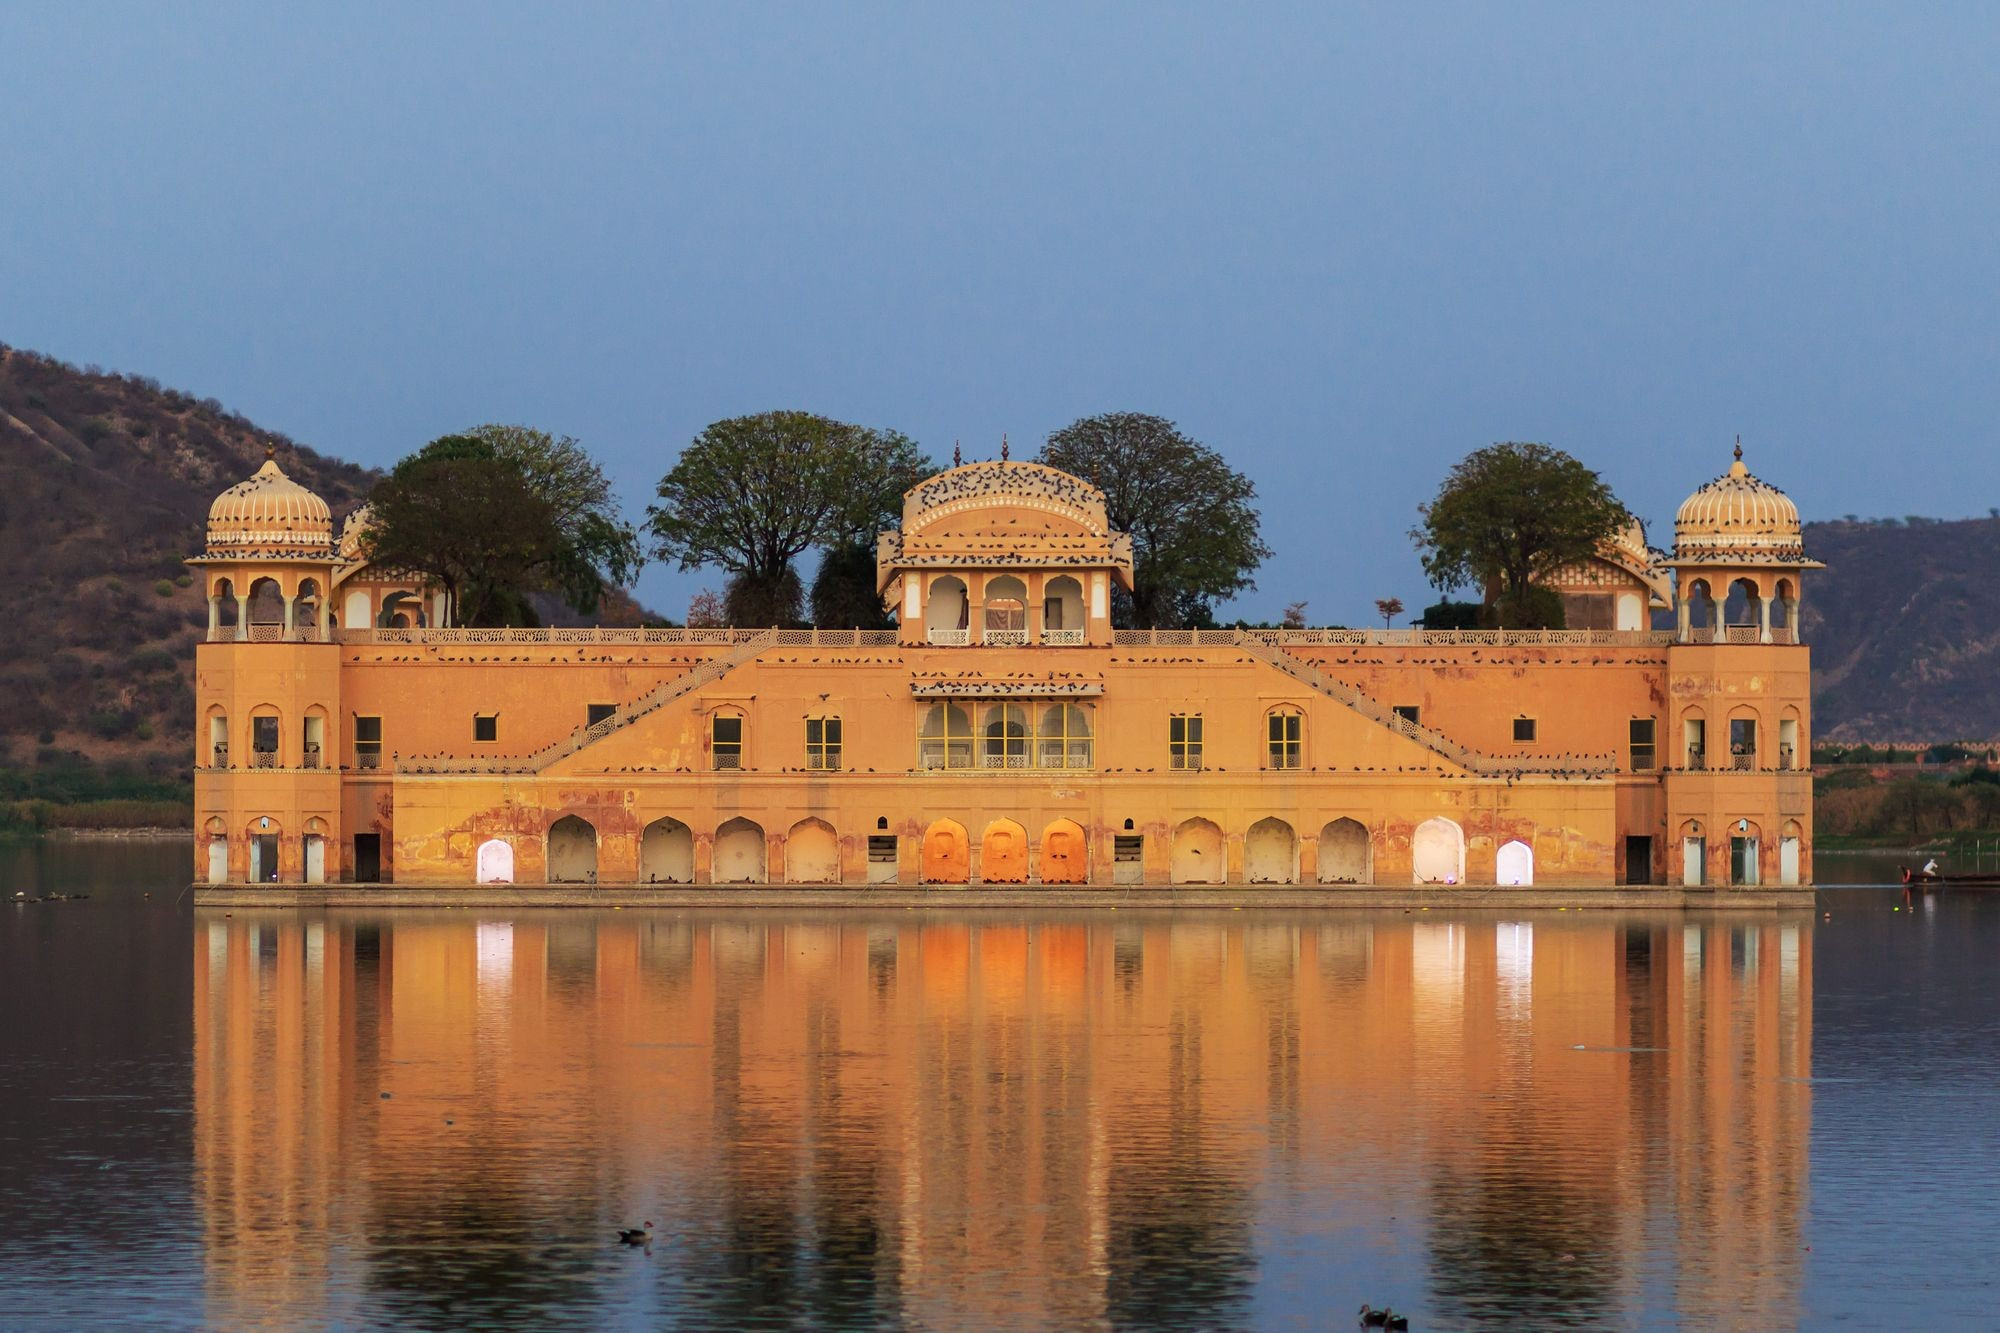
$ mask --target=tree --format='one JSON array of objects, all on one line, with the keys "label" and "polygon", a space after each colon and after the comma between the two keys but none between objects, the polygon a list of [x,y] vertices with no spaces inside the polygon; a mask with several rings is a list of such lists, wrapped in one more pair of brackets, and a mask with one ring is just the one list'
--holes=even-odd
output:
[{"label": "tree", "polygon": [[623,519],[606,476],[575,439],[523,426],[491,424],[473,428],[468,437],[491,447],[497,458],[518,468],[532,489],[550,503],[561,539],[559,556],[548,571],[548,590],[558,593],[575,611],[595,612],[605,587],[627,585],[644,563],[637,534]]},{"label": "tree", "polygon": [[811,589],[811,619],[816,628],[886,629],[892,625],[876,585],[877,567],[873,546],[849,540],[826,548]]},{"label": "tree", "polygon": [[1403,613],[1405,609],[1403,602],[1399,598],[1391,597],[1383,599],[1377,599],[1374,604],[1377,611],[1383,618],[1385,623],[1385,629],[1392,627],[1393,618]]},{"label": "tree", "polygon": [[1499,627],[1529,628],[1561,623],[1561,600],[1537,583],[1567,565],[1586,559],[1630,517],[1602,479],[1567,453],[1540,443],[1500,443],[1471,453],[1451,470],[1433,501],[1420,507],[1421,524],[1411,532],[1428,578],[1442,592],[1469,585],[1481,589],[1488,612]]},{"label": "tree", "polygon": [[714,422],[688,446],[658,487],[659,502],[649,510],[649,526],[661,558],[676,559],[683,570],[713,564],[732,574],[725,597],[738,624],[779,624],[798,620],[803,595],[793,560],[814,546],[852,544],[858,534],[899,509],[900,494],[930,469],[918,446],[900,434],[851,425],[807,412],[778,411]]},{"label": "tree", "polygon": [[1038,461],[1085,479],[1105,493],[1109,526],[1132,536],[1134,591],[1114,604],[1114,620],[1128,628],[1187,627],[1213,620],[1213,604],[1255,587],[1249,574],[1271,553],[1260,539],[1254,485],[1212,450],[1181,433],[1172,421],[1140,413],[1110,413],[1079,420],[1050,435]]},{"label": "tree", "polygon": [[686,625],[690,628],[718,628],[728,624],[724,599],[711,589],[702,589],[691,599],[687,613]]},{"label": "tree", "polygon": [[474,625],[531,625],[537,622],[529,595],[552,591],[582,613],[596,611],[605,587],[629,582],[641,563],[635,532],[621,521],[604,475],[575,441],[522,427],[484,426],[462,434],[441,437],[400,461],[370,494],[371,518],[364,538],[369,560],[426,576],[445,590],[450,623]]},{"label": "tree", "polygon": [[1287,604],[1282,615],[1281,627],[1289,629],[1302,629],[1306,627],[1306,611],[1308,603],[1304,600]]}]

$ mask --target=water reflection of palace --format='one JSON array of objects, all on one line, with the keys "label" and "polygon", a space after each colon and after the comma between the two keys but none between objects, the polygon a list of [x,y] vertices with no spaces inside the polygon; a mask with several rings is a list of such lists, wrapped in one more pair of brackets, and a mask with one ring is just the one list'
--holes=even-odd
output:
[{"label": "water reflection of palace", "polygon": [[[848,1323],[1243,1322],[1272,1254],[1330,1230],[1375,1246],[1381,1269],[1421,1269],[1435,1313],[1611,1318],[1639,1309],[1780,1326],[1795,1318],[1807,1184],[1812,967],[1809,918],[1539,916],[1532,923],[1394,916],[973,920],[607,914],[476,921],[467,912],[370,917],[201,913],[195,931],[195,1146],[215,1323],[305,1307],[352,1319],[636,1311],[725,1323],[776,1307]],[[642,1265],[606,1243],[608,1227],[647,1217],[664,1240]],[[1422,1228],[1401,1260],[1378,1216],[1384,1197]]]}]

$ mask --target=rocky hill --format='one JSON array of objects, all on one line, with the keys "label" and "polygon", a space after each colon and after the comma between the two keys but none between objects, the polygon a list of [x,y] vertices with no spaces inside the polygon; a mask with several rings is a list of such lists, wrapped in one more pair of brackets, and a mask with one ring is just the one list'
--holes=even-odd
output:
[{"label": "rocky hill", "polygon": [[2000,517],[1968,520],[1845,521],[1807,524],[1804,536],[1807,552],[1830,566],[1805,584],[1804,625],[1816,672],[1815,729],[1820,741],[2000,740]]},{"label": "rocky hill", "polygon": [[[218,492],[255,471],[269,446],[286,472],[327,499],[338,521],[373,484],[373,472],[323,456],[222,407],[142,377],[82,368],[0,344],[0,580],[0,771],[0,797],[156,790],[184,785],[193,746],[192,648],[207,624],[200,586],[181,561],[199,550],[208,506]],[[621,596],[591,623],[637,623],[644,610]]]}]

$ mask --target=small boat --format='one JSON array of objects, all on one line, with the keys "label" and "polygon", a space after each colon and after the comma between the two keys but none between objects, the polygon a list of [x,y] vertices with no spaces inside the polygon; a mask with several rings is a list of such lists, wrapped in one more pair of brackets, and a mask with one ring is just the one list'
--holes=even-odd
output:
[{"label": "small boat", "polygon": [[2000,872],[1979,872],[1960,874],[1939,873],[1904,867],[1899,867],[1904,885],[1909,888],[1935,889],[2000,889]]}]

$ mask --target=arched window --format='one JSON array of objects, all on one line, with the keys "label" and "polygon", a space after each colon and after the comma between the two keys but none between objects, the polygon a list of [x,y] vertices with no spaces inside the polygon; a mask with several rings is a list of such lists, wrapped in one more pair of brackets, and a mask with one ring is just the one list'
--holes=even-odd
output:
[{"label": "arched window", "polygon": [[1093,745],[1090,712],[1084,706],[1072,703],[1054,703],[1042,707],[1036,735],[1037,763],[1039,767],[1051,769],[1089,769],[1093,767]]},{"label": "arched window", "polygon": [[925,622],[928,641],[933,644],[964,646],[968,639],[969,599],[965,583],[955,576],[947,575],[936,579],[930,584],[925,613]]},{"label": "arched window", "polygon": [[1063,644],[1080,644],[1084,642],[1085,619],[1082,587],[1078,580],[1068,575],[1063,575],[1048,580],[1044,587],[1044,604],[1043,627],[1045,642]]},{"label": "arched window", "polygon": [[308,578],[300,582],[294,605],[292,622],[298,638],[310,641],[320,638],[320,627],[325,599],[322,589],[316,580]]},{"label": "arched window", "polygon": [[210,768],[225,769],[230,766],[230,749],[227,714],[217,707],[211,709],[208,716],[208,734],[207,739]]},{"label": "arched window", "polygon": [[249,636],[254,640],[276,639],[282,635],[285,616],[285,600],[276,579],[259,578],[250,585],[248,604]]},{"label": "arched window", "polygon": [[235,588],[230,579],[225,577],[214,580],[210,595],[210,640],[231,640],[239,637],[239,605]]},{"label": "arched window", "polygon": [[1731,711],[1729,723],[1730,768],[1743,771],[1755,770],[1759,765],[1759,717],[1755,710],[1741,708]]},{"label": "arched window", "polygon": [[1692,642],[1712,642],[1715,638],[1716,610],[1708,582],[1703,578],[1692,581],[1684,591],[1681,605],[1683,637]]},{"label": "arched window", "polygon": [[1024,707],[1016,704],[987,704],[982,720],[983,741],[981,767],[991,769],[1015,769],[1027,767],[1028,745],[1027,713]]},{"label": "arched window", "polygon": [[1774,641],[1782,643],[1795,643],[1800,641],[1796,584],[1790,579],[1780,579],[1776,584],[1771,616],[1772,635]]},{"label": "arched window", "polygon": [[1682,727],[1684,760],[1683,767],[1689,770],[1702,770],[1708,766],[1707,741],[1704,715],[1699,708],[1689,708],[1682,714]]},{"label": "arched window", "polygon": [[1302,736],[1303,720],[1301,712],[1296,707],[1283,706],[1270,710],[1266,716],[1266,767],[1275,770],[1300,768],[1302,763]]},{"label": "arched window", "polygon": [[274,769],[282,766],[280,754],[281,730],[281,719],[277,709],[270,705],[259,705],[253,711],[251,719],[251,738],[250,767]]},{"label": "arched window", "polygon": [[1763,612],[1763,600],[1758,586],[1752,579],[1740,578],[1730,582],[1723,620],[1728,632],[1726,636],[1730,642],[1754,642],[1760,637]]},{"label": "arched window", "polygon": [[956,703],[936,703],[927,708],[919,729],[919,767],[925,769],[970,769],[973,765],[972,727],[969,711]]},{"label": "arched window", "polygon": [[991,644],[1024,644],[1026,640],[1026,586],[1020,578],[1009,575],[987,580],[985,587],[984,619],[982,636],[983,642]]},{"label": "arched window", "polygon": [[301,768],[316,769],[328,766],[325,758],[326,714],[324,708],[313,704],[302,719],[301,743]]},{"label": "arched window", "polygon": [[1528,887],[1534,884],[1534,861],[1532,849],[1526,842],[1514,840],[1501,845],[1496,854],[1496,879],[1500,885],[1512,887]]}]

